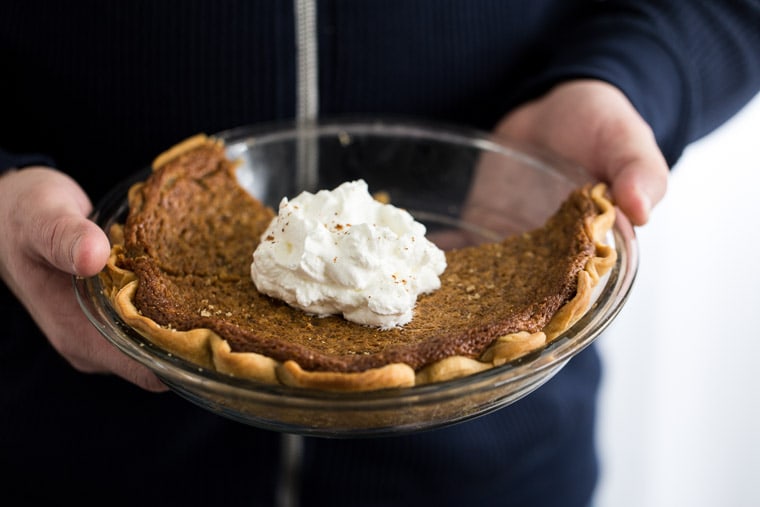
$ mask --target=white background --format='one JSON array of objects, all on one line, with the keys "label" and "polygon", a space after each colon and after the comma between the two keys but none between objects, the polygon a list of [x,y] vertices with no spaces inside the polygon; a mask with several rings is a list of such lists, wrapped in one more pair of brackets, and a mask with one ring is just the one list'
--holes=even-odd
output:
[{"label": "white background", "polygon": [[605,367],[599,418],[599,439],[602,476],[596,502],[597,507],[760,506],[760,276],[760,95],[728,123],[688,148],[672,173],[667,196],[654,212],[649,225],[637,229],[640,256],[639,271],[628,304],[598,342]]}]

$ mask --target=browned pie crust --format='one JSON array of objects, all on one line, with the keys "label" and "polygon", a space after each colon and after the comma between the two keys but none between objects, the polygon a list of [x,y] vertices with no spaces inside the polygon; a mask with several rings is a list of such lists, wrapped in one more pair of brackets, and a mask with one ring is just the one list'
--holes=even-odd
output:
[{"label": "browned pie crust", "polygon": [[336,316],[319,318],[258,293],[250,277],[251,255],[274,213],[239,187],[235,175],[236,164],[225,157],[223,142],[200,135],[186,140],[157,158],[149,178],[129,189],[130,211],[125,223],[112,229],[112,255],[102,275],[109,298],[122,319],[157,345],[202,367],[261,381],[330,390],[367,390],[439,382],[505,364],[546,346],[579,319],[588,307],[593,288],[615,262],[616,251],[602,242],[616,215],[602,185],[586,186],[573,192],[543,227],[499,242],[448,251],[440,289],[418,299],[414,319],[403,327],[385,330],[358,325]]}]

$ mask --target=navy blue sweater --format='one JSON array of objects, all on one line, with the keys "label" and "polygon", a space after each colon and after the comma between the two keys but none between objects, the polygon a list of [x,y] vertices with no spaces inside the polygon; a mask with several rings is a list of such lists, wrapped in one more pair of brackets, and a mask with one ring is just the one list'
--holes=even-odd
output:
[{"label": "navy blue sweater", "polygon": [[[685,146],[724,122],[760,89],[760,3],[752,1],[413,0],[323,0],[318,5],[320,115],[353,114],[399,115],[490,128],[505,112],[565,79],[593,76],[619,85],[652,127],[668,162],[675,163]],[[293,4],[289,1],[134,0],[129,2],[23,0],[0,2],[0,169],[45,162],[75,176],[95,202],[125,176],[144,166],[159,152],[190,134],[294,117],[295,87]],[[5,286],[0,286],[4,326],[0,342],[0,464],[3,468],[3,499],[64,499],[80,503],[273,505],[281,443],[280,435],[233,422],[200,409],[173,395],[148,394],[116,378],[80,374],[61,360]],[[585,506],[591,498],[598,472],[594,443],[595,396],[601,370],[593,347],[572,360],[553,380],[526,398],[495,413],[448,428],[402,437],[353,440],[306,439],[298,491],[302,505],[450,505]]]}]

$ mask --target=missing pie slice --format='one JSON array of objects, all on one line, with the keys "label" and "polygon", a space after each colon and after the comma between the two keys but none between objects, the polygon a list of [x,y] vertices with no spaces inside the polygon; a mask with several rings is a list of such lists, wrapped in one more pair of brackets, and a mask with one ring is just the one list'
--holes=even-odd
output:
[{"label": "missing pie slice", "polygon": [[578,320],[588,309],[594,287],[615,262],[617,252],[602,241],[614,223],[616,213],[601,184],[575,189],[543,227],[496,242],[446,251],[447,266],[437,291],[418,297],[413,320],[402,327],[384,330],[352,323],[339,316],[317,317],[259,293],[250,278],[250,257],[275,212],[244,191],[235,177],[236,162],[227,159],[222,141],[198,134],[155,158],[151,175],[128,190],[129,213],[124,223],[111,229],[112,254],[101,276],[108,297],[122,319],[154,344],[203,368],[258,381],[325,390],[356,391],[405,387],[448,380],[509,363],[547,346]]}]

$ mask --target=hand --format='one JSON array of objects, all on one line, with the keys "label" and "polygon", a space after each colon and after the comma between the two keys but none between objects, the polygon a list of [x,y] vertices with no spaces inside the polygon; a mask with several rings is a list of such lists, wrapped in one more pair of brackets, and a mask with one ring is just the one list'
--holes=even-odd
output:
[{"label": "hand", "polygon": [[652,209],[663,197],[666,190],[669,171],[651,130],[622,92],[608,83],[594,80],[577,80],[560,84],[543,96],[518,108],[503,119],[495,129],[496,135],[516,142],[535,146],[554,153],[587,169],[596,177],[608,183],[615,203],[634,225],[644,225],[648,220]]},{"label": "hand", "polygon": [[109,256],[110,244],[104,232],[86,217],[91,210],[91,203],[81,188],[66,175],[53,169],[42,167],[32,167],[10,172],[0,177],[0,233],[3,239],[0,243],[0,276],[25,306],[51,344],[74,368],[87,373],[113,373],[145,389],[158,392],[167,390],[166,386],[148,369],[129,358],[105,340],[91,324],[80,309],[72,286],[71,275],[93,276],[103,268]]}]

